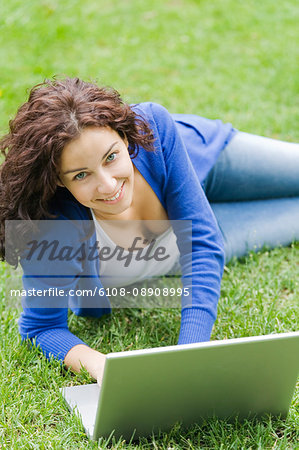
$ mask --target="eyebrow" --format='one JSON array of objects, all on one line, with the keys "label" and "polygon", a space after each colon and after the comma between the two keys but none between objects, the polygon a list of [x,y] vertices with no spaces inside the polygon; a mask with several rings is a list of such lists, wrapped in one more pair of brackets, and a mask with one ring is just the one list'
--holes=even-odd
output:
[{"label": "eyebrow", "polygon": [[[64,172],[62,173],[65,175],[71,173],[77,172],[89,169],[86,167],[83,168],[72,169]],[[109,153],[112,149],[118,142],[119,141],[115,141],[115,142],[111,144],[111,145],[105,154],[103,155],[102,160],[102,161],[107,157]]]}]

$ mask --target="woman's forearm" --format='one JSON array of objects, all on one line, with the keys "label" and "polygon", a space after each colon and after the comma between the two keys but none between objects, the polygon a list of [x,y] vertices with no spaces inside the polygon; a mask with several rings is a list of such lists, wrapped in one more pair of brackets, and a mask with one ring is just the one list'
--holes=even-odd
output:
[{"label": "woman's forearm", "polygon": [[72,368],[70,369],[76,372],[80,372],[82,365],[95,380],[101,385],[105,363],[106,355],[95,350],[83,344],[78,344],[71,348],[65,357],[64,362],[67,368]]}]

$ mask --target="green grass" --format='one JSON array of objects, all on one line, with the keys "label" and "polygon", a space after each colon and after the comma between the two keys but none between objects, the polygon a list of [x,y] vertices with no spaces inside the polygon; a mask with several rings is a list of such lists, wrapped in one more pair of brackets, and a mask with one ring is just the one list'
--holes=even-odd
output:
[{"label": "green grass", "polygon": [[[271,0],[242,2],[237,0],[151,0],[111,1],[47,0],[1,2],[0,27],[0,132],[6,131],[9,118],[13,116],[19,104],[24,101],[29,87],[55,74],[77,75],[85,79],[98,79],[99,83],[111,85],[119,89],[128,102],[152,100],[163,104],[172,112],[188,112],[228,121],[241,130],[286,140],[299,141],[297,96],[298,92],[298,9],[296,0],[275,2]],[[58,387],[92,381],[86,373],[78,375],[63,371],[57,362],[48,363],[38,352],[20,344],[17,326],[19,307],[6,297],[6,289],[18,282],[3,263],[0,267],[1,322],[0,335],[0,376],[1,382],[0,447],[18,449],[102,448],[241,449],[299,449],[299,384],[296,391],[287,420],[270,419],[259,422],[228,423],[215,420],[185,430],[177,426],[172,431],[129,445],[119,441],[92,443],[86,437],[78,419],[69,414],[58,391]],[[213,339],[220,339],[295,330],[299,328],[299,244],[288,248],[261,252],[231,263],[225,270],[218,316],[213,332]],[[106,352],[175,344],[178,338],[180,315],[179,309],[123,309],[100,320],[70,316],[70,329],[92,346]]]}]

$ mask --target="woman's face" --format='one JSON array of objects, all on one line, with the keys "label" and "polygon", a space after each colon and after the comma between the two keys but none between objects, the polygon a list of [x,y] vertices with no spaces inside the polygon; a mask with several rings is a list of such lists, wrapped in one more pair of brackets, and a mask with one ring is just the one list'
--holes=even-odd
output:
[{"label": "woman's face", "polygon": [[134,176],[133,165],[129,155],[126,141],[121,138],[117,132],[108,127],[103,128],[97,127],[86,127],[78,138],[73,140],[68,143],[63,150],[61,155],[59,177],[62,186],[66,187],[81,204],[87,207],[92,208],[98,218],[105,219],[113,219],[116,215],[120,214],[130,207],[133,198]]}]

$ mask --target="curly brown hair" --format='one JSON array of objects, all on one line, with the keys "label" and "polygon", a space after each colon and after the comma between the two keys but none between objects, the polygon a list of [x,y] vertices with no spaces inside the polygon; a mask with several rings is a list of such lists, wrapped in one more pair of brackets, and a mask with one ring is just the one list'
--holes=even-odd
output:
[{"label": "curly brown hair", "polygon": [[57,189],[59,159],[63,149],[67,143],[78,137],[84,128],[90,126],[109,127],[116,131],[122,138],[126,135],[129,145],[128,149],[132,158],[136,156],[140,147],[150,151],[154,149],[154,138],[151,130],[145,119],[137,115],[130,106],[123,101],[117,91],[109,87],[100,87],[93,83],[83,81],[78,78],[69,78],[59,79],[53,78],[37,85],[31,89],[28,100],[19,108],[15,117],[9,123],[9,133],[0,139],[0,150],[6,156],[0,171],[0,254],[1,261],[5,259],[4,233],[5,227],[5,220],[37,220],[43,218],[50,217],[48,206]]}]

